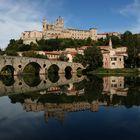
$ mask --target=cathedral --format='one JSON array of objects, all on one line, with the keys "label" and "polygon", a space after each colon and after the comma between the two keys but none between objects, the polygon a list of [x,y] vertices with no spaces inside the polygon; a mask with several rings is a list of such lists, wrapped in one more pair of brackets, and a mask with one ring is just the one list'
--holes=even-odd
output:
[{"label": "cathedral", "polygon": [[22,33],[21,38],[23,40],[24,44],[30,44],[31,42],[36,43],[36,40],[47,39],[64,38],[62,39],[66,38],[77,39],[86,39],[90,37],[93,40],[97,40],[97,29],[95,28],[91,28],[88,30],[82,30],[67,28],[64,27],[64,20],[63,18],[59,16],[54,23],[50,24],[49,22],[44,19],[42,23],[42,31],[35,31],[37,30],[31,31],[26,31]]}]

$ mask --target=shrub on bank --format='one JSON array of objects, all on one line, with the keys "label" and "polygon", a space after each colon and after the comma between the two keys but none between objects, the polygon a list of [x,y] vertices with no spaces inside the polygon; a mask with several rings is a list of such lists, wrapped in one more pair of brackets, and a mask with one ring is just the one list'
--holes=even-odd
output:
[{"label": "shrub on bank", "polygon": [[90,73],[95,73],[99,74],[97,73],[102,74],[122,74],[125,73],[123,74],[128,73],[136,73],[134,74],[139,73],[139,70],[137,69],[131,69],[127,68],[119,69],[109,69],[99,68],[95,70]]}]

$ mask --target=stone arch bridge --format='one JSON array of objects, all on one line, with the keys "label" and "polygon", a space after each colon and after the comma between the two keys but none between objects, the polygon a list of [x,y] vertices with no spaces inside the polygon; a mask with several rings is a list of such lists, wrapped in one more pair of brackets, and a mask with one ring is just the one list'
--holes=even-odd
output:
[{"label": "stone arch bridge", "polygon": [[38,73],[41,74],[46,74],[48,73],[48,69],[53,65],[55,65],[59,68],[58,72],[59,74],[63,74],[65,73],[67,68],[70,68],[71,69],[71,73],[76,73],[78,69],[84,69],[84,67],[79,63],[75,63],[59,61],[55,61],[44,59],[37,58],[25,57],[8,56],[0,56],[0,71],[1,73],[2,69],[8,66],[12,68],[13,69],[13,73],[14,75],[18,75],[22,74],[24,69],[28,64],[32,64],[38,69]]}]

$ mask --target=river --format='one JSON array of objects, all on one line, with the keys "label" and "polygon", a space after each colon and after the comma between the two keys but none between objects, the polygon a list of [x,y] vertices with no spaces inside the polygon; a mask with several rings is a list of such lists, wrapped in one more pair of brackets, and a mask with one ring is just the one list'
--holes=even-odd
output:
[{"label": "river", "polygon": [[110,140],[120,140],[124,139],[131,140],[139,140],[140,136],[140,77],[118,76],[119,77],[111,76],[106,76],[102,77],[96,76],[89,76],[91,77],[74,75],[68,76],[62,75],[50,77],[42,75],[40,76],[29,76],[27,75],[23,77],[13,77],[5,76],[0,78],[0,140],[94,140],[101,140],[105,139]]}]

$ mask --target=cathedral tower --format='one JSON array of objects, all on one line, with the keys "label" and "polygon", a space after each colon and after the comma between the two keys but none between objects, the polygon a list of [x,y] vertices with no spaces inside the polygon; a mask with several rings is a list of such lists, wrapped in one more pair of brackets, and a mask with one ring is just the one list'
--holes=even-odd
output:
[{"label": "cathedral tower", "polygon": [[43,19],[42,26],[43,30],[42,28],[43,32],[43,36],[46,34],[47,30],[47,23],[46,19]]},{"label": "cathedral tower", "polygon": [[60,15],[56,21],[55,26],[55,28],[58,30],[63,30],[64,28],[64,20]]},{"label": "cathedral tower", "polygon": [[109,45],[112,50],[112,43],[111,36],[109,40]]}]

